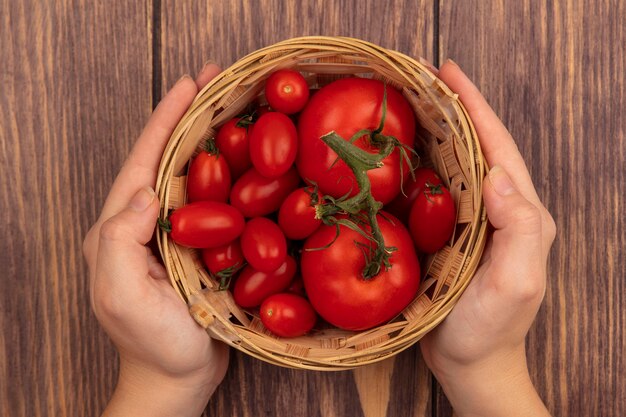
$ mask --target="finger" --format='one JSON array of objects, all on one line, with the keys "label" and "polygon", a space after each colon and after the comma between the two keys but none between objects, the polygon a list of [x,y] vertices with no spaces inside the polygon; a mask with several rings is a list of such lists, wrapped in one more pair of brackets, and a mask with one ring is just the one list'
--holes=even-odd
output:
[{"label": "finger", "polygon": [[149,247],[145,247],[148,264],[149,271],[149,275],[153,278],[157,280],[167,280],[168,276],[166,271],[164,267],[159,260],[153,253]]},{"label": "finger", "polygon": [[159,207],[158,201],[153,190],[149,188],[141,188],[132,198],[127,207],[104,222],[100,228],[96,272],[94,288],[98,285],[102,288],[107,288],[112,291],[120,286],[131,294],[135,294],[144,292],[149,283],[148,276],[150,271],[145,245],[150,239],[154,229]]},{"label": "finger", "polygon": [[461,101],[467,110],[474,125],[480,141],[482,151],[487,161],[490,166],[500,165],[510,172],[515,185],[526,198],[536,203],[540,201],[525,163],[512,137],[475,85],[471,81],[453,61],[449,60],[440,68],[439,76],[452,90],[458,94]]},{"label": "finger", "polygon": [[518,190],[505,170],[499,166],[494,166],[488,174],[483,190],[485,205],[489,219],[495,230],[493,234],[490,255],[490,268],[493,268],[492,281],[488,284],[499,292],[506,292],[510,296],[522,301],[536,301],[542,299],[545,286],[547,251],[543,250],[542,221],[540,210],[523,196]]},{"label": "finger", "polygon": [[190,77],[186,76],[179,80],[158,105],[132,150],[129,156],[117,177],[112,187],[102,210],[101,219],[107,219],[127,206],[133,195],[140,189],[144,187],[154,187],[159,163],[167,143],[176,126],[192,102],[197,92],[197,86]]},{"label": "finger", "polygon": [[198,88],[200,90],[206,86],[214,77],[218,75],[221,71],[220,67],[212,61],[207,61],[201,70],[198,74],[195,81]]}]

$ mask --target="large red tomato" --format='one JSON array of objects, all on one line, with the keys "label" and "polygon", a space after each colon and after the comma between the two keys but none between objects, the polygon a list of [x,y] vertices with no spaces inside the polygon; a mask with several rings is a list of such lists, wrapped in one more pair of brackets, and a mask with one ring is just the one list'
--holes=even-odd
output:
[{"label": "large red tomato", "polygon": [[[299,117],[298,126],[299,142],[296,164],[302,178],[315,182],[323,193],[338,198],[350,192],[354,195],[359,190],[353,173],[343,161],[339,161],[331,168],[338,155],[321,141],[320,137],[333,131],[346,140],[362,129],[376,130],[381,123],[385,85],[380,81],[362,78],[344,78],[328,84],[313,95]],[[396,89],[387,85],[387,113],[382,133],[394,137],[404,144],[412,148],[414,144],[415,126],[415,118],[409,103]],[[404,165],[401,176],[400,163],[400,152],[397,148],[393,153],[383,160],[384,166],[368,171],[372,187],[372,194],[376,200],[385,203],[391,201],[400,191],[401,178],[406,179],[409,173],[408,165]],[[379,151],[362,137],[354,143],[373,154]]]},{"label": "large red tomato", "polygon": [[383,267],[378,275],[367,280],[361,276],[366,263],[362,245],[369,245],[369,241],[358,233],[344,226],[340,226],[340,233],[336,240],[327,248],[321,249],[332,242],[336,235],[336,227],[323,225],[305,241],[301,259],[301,272],[307,294],[314,308],[326,321],[340,328],[351,330],[362,330],[371,328],[390,320],[404,309],[414,298],[418,289],[420,280],[420,268],[410,235],[404,226],[389,213],[381,213],[377,217],[380,228],[385,240],[385,245],[398,248],[390,258],[391,267],[387,270]]}]

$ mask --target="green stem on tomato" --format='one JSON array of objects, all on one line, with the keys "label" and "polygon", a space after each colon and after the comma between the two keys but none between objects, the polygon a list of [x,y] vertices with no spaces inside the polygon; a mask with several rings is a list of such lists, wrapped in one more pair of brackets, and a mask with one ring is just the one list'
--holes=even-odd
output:
[{"label": "green stem on tomato", "polygon": [[361,210],[365,212],[370,228],[370,232],[376,246],[368,260],[362,273],[363,279],[370,279],[378,275],[384,265],[387,269],[391,266],[389,260],[393,248],[386,247],[384,239],[377,220],[377,214],[383,204],[375,200],[371,192],[371,183],[367,173],[371,169],[379,168],[383,166],[382,160],[392,153],[396,145],[392,141],[382,144],[378,154],[372,154],[345,140],[333,131],[321,137],[321,140],[337,153],[339,158],[343,160],[352,171],[355,176],[359,191],[356,195],[343,201],[338,200],[333,204],[318,206],[318,215],[321,216],[334,214],[340,211],[344,211],[350,214],[358,214]]},{"label": "green stem on tomato", "polygon": [[[376,130],[362,129],[357,132],[349,139],[345,140],[333,131],[319,138],[327,145],[338,154],[338,158],[332,163],[331,168],[340,158],[352,170],[355,176],[359,191],[355,196],[348,198],[349,192],[346,196],[336,199],[329,196],[323,196],[320,203],[316,207],[316,218],[322,219],[325,224],[336,225],[343,224],[353,229],[359,227],[350,220],[336,220],[333,216],[338,213],[346,213],[354,217],[363,212],[370,227],[371,240],[375,241],[376,247],[370,257],[366,255],[366,265],[362,273],[363,279],[370,279],[376,276],[383,267],[387,268],[391,267],[389,259],[395,248],[385,246],[384,238],[377,221],[377,215],[383,204],[375,200],[371,192],[371,183],[367,174],[369,170],[382,167],[384,159],[390,155],[395,149],[399,147],[400,159],[401,188],[402,190],[403,166],[405,160],[414,179],[413,168],[407,149],[414,153],[416,152],[393,136],[383,134],[387,113],[387,86],[385,85],[382,104],[382,117]],[[358,147],[353,143],[365,136],[369,144],[379,149],[377,154],[370,153]]]},{"label": "green stem on tomato", "polygon": [[169,219],[169,214],[165,219],[161,218],[157,218],[157,223],[160,229],[167,233],[169,233],[172,231],[172,227],[171,223]]},{"label": "green stem on tomato", "polygon": [[214,138],[211,138],[207,140],[202,144],[201,143],[201,148],[209,154],[212,155],[219,155],[219,150],[216,143],[215,142]]},{"label": "green stem on tomato", "polygon": [[220,284],[219,283],[218,291],[228,290],[230,286],[232,278],[237,272],[243,268],[246,264],[245,262],[239,263],[239,262],[234,265],[217,272],[215,275]]}]

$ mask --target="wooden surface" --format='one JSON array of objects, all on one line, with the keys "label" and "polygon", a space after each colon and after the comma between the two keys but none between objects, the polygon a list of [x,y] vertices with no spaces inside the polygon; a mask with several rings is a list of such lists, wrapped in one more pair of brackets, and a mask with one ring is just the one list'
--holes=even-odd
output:
[{"label": "wooden surface", "polygon": [[[439,63],[451,56],[473,78],[518,141],[539,192],[558,224],[558,234],[549,263],[549,282],[545,301],[528,338],[529,367],[540,394],[555,416],[621,416],[626,414],[626,290],[625,228],[626,209],[626,122],[624,117],[626,60],[625,5],[619,0],[573,0],[549,2],[418,1],[369,2],[341,0],[286,2],[278,0],[238,1],[214,0],[205,2],[158,0],[142,2],[63,0],[54,2],[0,0],[0,162],[1,263],[6,271],[0,283],[0,411],[3,416],[97,416],[112,392],[117,374],[116,353],[89,309],[86,267],[81,254],[82,238],[95,219],[120,165],[160,96],[184,73],[195,74],[209,58],[225,67],[250,51],[288,37],[311,34],[354,36]],[[387,362],[353,372],[325,373],[285,370],[235,353],[227,376],[206,409],[207,416],[450,416],[452,411],[414,347]]]}]

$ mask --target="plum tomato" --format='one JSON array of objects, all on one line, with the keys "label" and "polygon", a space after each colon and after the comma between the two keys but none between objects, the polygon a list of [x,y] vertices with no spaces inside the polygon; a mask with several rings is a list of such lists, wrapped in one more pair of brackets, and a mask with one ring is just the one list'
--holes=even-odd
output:
[{"label": "plum tomato", "polygon": [[312,202],[311,194],[313,191],[312,187],[304,187],[295,190],[284,200],[279,210],[278,217],[278,224],[288,239],[299,240],[304,239],[313,233],[322,223],[321,219],[317,219],[315,207]]},{"label": "plum tomato", "polygon": [[260,308],[260,314],[261,320],[265,327],[278,336],[288,338],[301,336],[307,333],[314,327],[317,320],[317,315],[310,303],[304,297],[289,293],[279,293],[270,296],[263,301]]},{"label": "plum tomato", "polygon": [[297,131],[295,126],[291,119],[283,113],[275,112],[270,112],[260,116],[252,128],[249,137],[249,143],[250,157],[253,165],[261,175],[270,178],[275,178],[284,174],[293,164],[295,160],[297,149]]},{"label": "plum tomato", "polygon": [[296,272],[297,267],[296,262],[293,257],[287,256],[281,266],[274,271],[268,272],[259,271],[248,265],[240,272],[235,283],[233,291],[233,296],[236,303],[243,308],[250,308],[258,306],[270,295],[284,291],[288,288]]},{"label": "plum tomato", "polygon": [[240,212],[232,206],[224,203],[211,201],[199,201],[187,204],[173,211],[169,216],[167,221],[171,238],[180,245],[195,248],[205,248],[222,246],[238,238],[244,230],[245,222],[244,218]]},{"label": "plum tomato", "polygon": [[266,81],[265,90],[265,96],[269,104],[274,110],[287,114],[293,114],[302,110],[306,104],[309,98],[309,87],[304,77],[297,71],[286,69],[274,71]]},{"label": "plum tomato", "polygon": [[202,151],[191,161],[187,176],[187,184],[186,189],[188,202],[206,200],[223,202],[227,202],[230,194],[231,182],[230,170],[226,159],[218,153],[211,153]]},{"label": "plum tomato", "polygon": [[456,224],[456,210],[454,201],[448,189],[441,184],[435,185],[431,184],[427,184],[421,193],[420,193],[412,206],[409,216],[409,228],[416,247],[419,251],[427,253],[433,253],[442,248],[451,237]]},{"label": "plum tomato", "polygon": [[384,210],[389,212],[400,219],[404,224],[408,224],[409,215],[412,205],[424,188],[427,183],[435,185],[443,183],[435,171],[431,168],[419,167],[414,172],[415,181],[410,177],[404,182],[402,187],[404,192],[399,194],[394,200],[385,206]]},{"label": "plum tomato", "polygon": [[297,188],[300,182],[300,178],[295,168],[292,167],[284,174],[276,178],[267,178],[260,174],[256,169],[252,168],[242,175],[233,185],[230,196],[230,204],[238,209],[245,217],[249,218],[263,216],[267,215],[278,210],[283,201],[291,192]]},{"label": "plum tomato", "polygon": [[255,269],[264,272],[271,272],[279,268],[284,261],[287,255],[287,244],[286,239],[282,231],[276,223],[269,219],[264,217],[259,217],[251,219],[247,222],[241,236],[241,246],[244,257],[249,264]]},{"label": "plum tomato", "polygon": [[386,245],[396,248],[389,259],[391,267],[387,269],[383,267],[378,274],[371,278],[365,280],[363,273],[366,263],[367,248],[372,244],[369,240],[357,232],[341,224],[338,237],[334,226],[322,225],[305,241],[301,258],[301,273],[308,298],[319,315],[334,326],[349,330],[365,330],[389,321],[402,311],[414,298],[418,290],[420,279],[420,266],[409,233],[403,225],[392,215],[381,211],[376,217]]},{"label": "plum tomato", "polygon": [[216,275],[226,270],[239,268],[245,263],[239,239],[236,239],[231,242],[221,246],[212,248],[206,248],[202,250],[201,255],[205,265],[211,274]]},{"label": "plum tomato", "polygon": [[243,117],[237,117],[229,120],[220,127],[215,137],[215,143],[220,153],[226,160],[230,169],[231,177],[233,180],[238,178],[252,166],[249,149],[248,124],[251,118]]},{"label": "plum tomato", "polygon": [[[338,198],[350,193],[354,195],[359,191],[354,174],[342,160],[337,161],[337,154],[319,138],[333,131],[346,140],[350,140],[354,134],[364,129],[375,130],[379,127],[382,118],[384,95],[385,89],[387,93],[386,103],[387,108],[382,135],[395,137],[404,146],[412,148],[414,144],[415,128],[415,117],[409,103],[398,90],[378,80],[354,77],[337,80],[323,87],[312,96],[298,118],[298,131],[299,141],[296,165],[302,178],[316,183],[322,193]],[[374,198],[385,205],[399,194],[401,181],[406,180],[409,174],[408,164],[404,160],[401,171],[400,149],[396,148],[390,155],[382,160],[384,166],[367,171],[371,184],[371,191]],[[372,144],[370,139],[364,136],[353,142],[359,147],[371,153],[378,153],[379,149]]]}]

